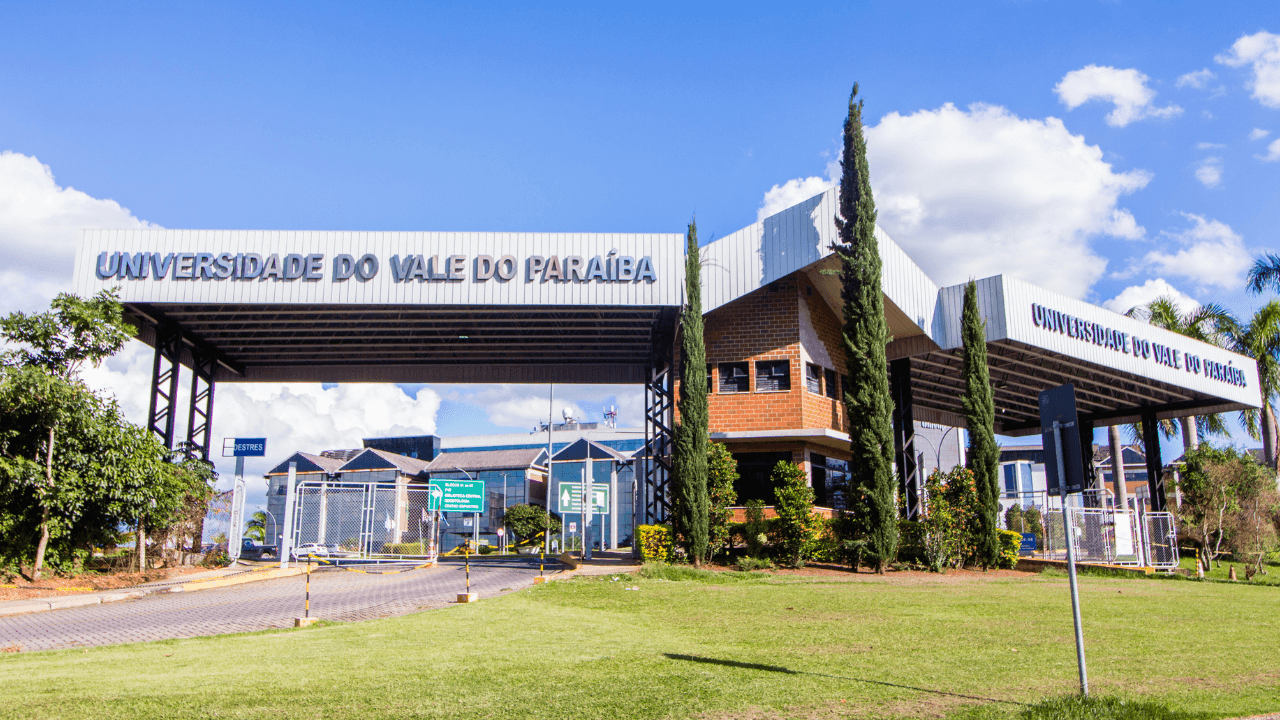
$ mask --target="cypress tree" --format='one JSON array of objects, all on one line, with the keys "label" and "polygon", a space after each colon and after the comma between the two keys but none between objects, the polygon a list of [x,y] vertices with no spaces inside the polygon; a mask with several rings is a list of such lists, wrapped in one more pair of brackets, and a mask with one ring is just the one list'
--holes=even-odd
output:
[{"label": "cypress tree", "polygon": [[855,521],[878,573],[883,573],[896,556],[898,537],[892,420],[893,404],[889,389],[886,346],[890,339],[883,307],[880,258],[874,232],[876,213],[871,190],[861,118],[862,100],[855,101],[859,86],[854,85],[845,122],[839,214],[835,219],[840,241],[834,249],[841,261],[844,326],[843,331],[849,385],[844,398],[848,417],[851,445],[850,480]]},{"label": "cypress tree", "polygon": [[968,426],[968,466],[975,478],[978,512],[973,530],[976,558],[985,568],[997,566],[999,558],[998,519],[999,505],[998,470],[999,453],[994,434],[994,405],[988,365],[984,323],[979,312],[976,294],[976,284],[971,279],[964,291],[962,322],[964,391],[962,397],[962,403]]},{"label": "cypress tree", "polygon": [[709,545],[709,494],[707,485],[708,463],[708,408],[700,276],[700,255],[697,241],[695,221],[688,226],[686,256],[686,304],[681,321],[680,340],[680,397],[678,403],[681,420],[676,430],[673,464],[675,487],[675,525],[683,540],[688,556],[696,567],[707,558]]}]

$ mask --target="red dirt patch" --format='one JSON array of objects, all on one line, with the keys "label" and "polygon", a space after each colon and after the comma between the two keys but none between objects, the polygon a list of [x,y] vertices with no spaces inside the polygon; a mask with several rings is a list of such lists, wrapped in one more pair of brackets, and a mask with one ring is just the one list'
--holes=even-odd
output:
[{"label": "red dirt patch", "polygon": [[0,583],[0,602],[54,596],[63,596],[128,587],[207,570],[203,567],[183,566],[184,567],[149,570],[143,573],[131,572],[102,574],[89,573],[68,577],[43,577],[40,581],[32,583],[20,576],[7,583]]}]

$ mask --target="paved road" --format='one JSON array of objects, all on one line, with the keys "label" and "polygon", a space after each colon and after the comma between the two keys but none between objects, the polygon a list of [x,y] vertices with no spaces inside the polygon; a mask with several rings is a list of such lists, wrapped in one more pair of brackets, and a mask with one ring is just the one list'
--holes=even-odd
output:
[{"label": "paved road", "polygon": [[[305,575],[198,592],[157,595],[136,600],[0,618],[0,647],[19,643],[26,651],[158,640],[291,627],[294,617],[302,616]],[[436,568],[381,575],[329,570],[313,573],[311,580],[311,614],[325,619],[355,621],[394,616],[449,604],[464,587],[464,570],[460,561],[448,560]],[[531,585],[538,572],[537,559],[505,558],[476,561],[471,564],[471,589],[484,597]]]}]

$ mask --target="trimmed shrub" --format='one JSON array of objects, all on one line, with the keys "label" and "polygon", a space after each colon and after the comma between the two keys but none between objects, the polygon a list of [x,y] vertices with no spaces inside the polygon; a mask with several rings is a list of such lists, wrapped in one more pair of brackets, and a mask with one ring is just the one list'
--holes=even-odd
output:
[{"label": "trimmed shrub", "polygon": [[750,572],[760,570],[770,570],[775,569],[774,563],[767,559],[761,559],[745,556],[737,559],[734,565],[735,569],[744,572]]},{"label": "trimmed shrub", "polygon": [[1045,539],[1045,525],[1043,516],[1039,508],[1035,506],[1029,506],[1022,510],[1023,526],[1022,532],[1031,533],[1035,535],[1037,542],[1037,547],[1041,549],[1045,548],[1044,537]]},{"label": "trimmed shrub", "polygon": [[550,534],[554,535],[559,533],[561,529],[561,522],[559,517],[555,512],[550,513],[550,520],[548,524],[548,514],[545,507],[532,504],[517,504],[506,509],[504,520],[504,526],[524,542],[540,535],[545,530],[550,530]]},{"label": "trimmed shrub", "polygon": [[779,541],[778,558],[786,565],[800,567],[804,560],[804,548],[816,537],[818,526],[813,511],[814,494],[804,471],[794,463],[781,461],[775,467],[771,477],[777,500],[775,510],[777,514],[775,529]]},{"label": "trimmed shrub", "polygon": [[997,532],[999,543],[998,568],[1011,569],[1017,564],[1021,542],[1021,533],[1007,530],[1001,530]]},{"label": "trimmed shrub", "polygon": [[764,501],[757,499],[747,501],[745,508],[745,522],[740,525],[748,555],[752,557],[760,557],[764,550],[768,540],[760,540],[767,537],[769,527],[764,516]]},{"label": "trimmed shrub", "polygon": [[639,540],[642,558],[644,562],[668,562],[672,559],[673,551],[673,535],[672,528],[667,525],[642,525],[637,527],[637,536]]},{"label": "trimmed shrub", "polygon": [[910,564],[928,566],[928,562],[925,550],[925,527],[920,523],[915,521],[899,519],[899,538],[898,561]]},{"label": "trimmed shrub", "polygon": [[1006,510],[1004,517],[1006,530],[1019,533],[1026,532],[1024,529],[1024,517],[1022,509],[1019,504],[1015,503]]}]

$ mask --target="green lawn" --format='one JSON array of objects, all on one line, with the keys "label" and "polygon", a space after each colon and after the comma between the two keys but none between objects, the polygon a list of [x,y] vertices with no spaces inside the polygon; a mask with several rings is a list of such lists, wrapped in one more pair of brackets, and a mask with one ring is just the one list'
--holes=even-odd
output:
[{"label": "green lawn", "polygon": [[[1030,702],[1075,691],[1076,675],[1067,581],[1049,576],[902,575],[812,579],[760,577],[713,582],[603,577],[559,582],[470,605],[369,623],[90,649],[0,655],[1,716],[28,718],[374,718],[383,717],[704,718],[1012,716],[1020,706],[990,701]],[[1214,718],[1280,710],[1280,588],[1212,583],[1082,577],[1081,592],[1092,686],[1096,693],[1154,700]]]},{"label": "green lawn", "polygon": [[[1221,580],[1227,580],[1229,576],[1229,567],[1235,567],[1238,581],[1245,582],[1245,564],[1223,559],[1220,564],[1215,561],[1214,569],[1204,574],[1206,578]],[[1249,582],[1257,584],[1274,585],[1280,585],[1280,560],[1273,553],[1263,565],[1266,575],[1258,574]],[[1195,557],[1182,557],[1179,567],[1194,573],[1196,565]]]}]

